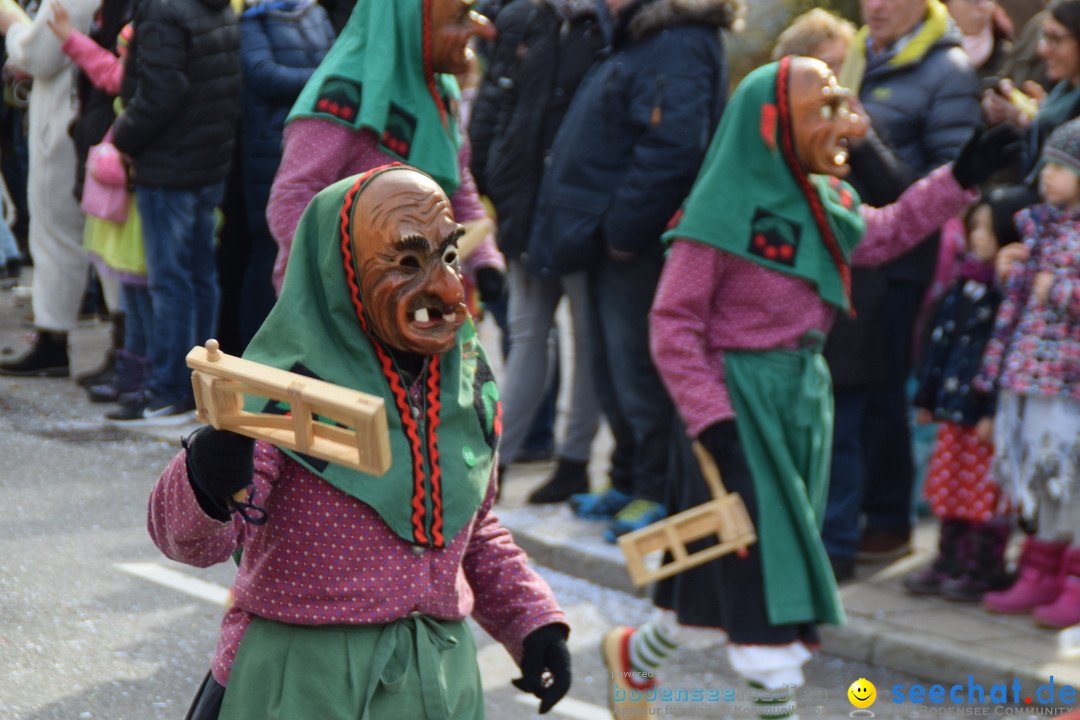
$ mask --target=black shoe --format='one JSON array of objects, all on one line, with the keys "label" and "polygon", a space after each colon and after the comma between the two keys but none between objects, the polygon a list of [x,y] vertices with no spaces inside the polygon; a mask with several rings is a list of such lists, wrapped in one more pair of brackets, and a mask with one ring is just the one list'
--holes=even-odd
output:
[{"label": "black shoe", "polygon": [[111,325],[112,345],[99,367],[75,377],[76,383],[85,388],[89,389],[96,386],[113,384],[116,374],[117,352],[124,347],[126,320],[126,314],[121,312],[111,314]]},{"label": "black shoe", "polygon": [[120,398],[118,409],[105,413],[105,419],[109,421],[126,422],[138,420],[142,418],[144,410],[149,403],[149,397],[143,392],[136,392]]},{"label": "black shoe", "polygon": [[985,593],[999,591],[1011,587],[1016,580],[1015,576],[1002,570],[984,574],[976,572],[943,582],[941,593],[947,600],[960,603],[980,603]]},{"label": "black shoe", "polygon": [[88,396],[91,403],[115,403],[120,401],[120,393],[115,382],[105,384],[95,385],[87,389]]},{"label": "black shoe", "polygon": [[178,401],[170,401],[156,398],[142,404],[137,401],[129,405],[123,405],[119,411],[106,414],[106,419],[127,425],[140,427],[174,425],[187,423],[193,421],[195,417],[195,407],[193,402],[184,400]]},{"label": "black shoe", "polygon": [[70,370],[67,346],[67,333],[38,330],[34,342],[28,351],[12,362],[0,364],[0,375],[27,377],[68,377]]},{"label": "black shoe", "polygon": [[859,562],[887,562],[895,560],[912,553],[910,533],[906,533],[872,528],[864,528],[856,557]]},{"label": "black shoe", "polygon": [[942,568],[942,564],[938,559],[930,565],[905,577],[903,582],[904,586],[910,593],[918,595],[936,595],[941,593],[945,583],[955,578]]},{"label": "black shoe", "polygon": [[855,557],[830,555],[828,557],[836,582],[839,584],[855,580]]},{"label": "black shoe", "polygon": [[553,476],[545,483],[532,492],[528,499],[529,504],[546,504],[563,502],[569,499],[572,494],[588,493],[589,481],[586,462],[568,460],[564,458],[560,458]]},{"label": "black shoe", "polygon": [[75,382],[80,386],[88,389],[95,386],[108,385],[114,381],[115,377],[115,351],[110,348],[107,353],[101,365],[94,369],[81,374],[75,378]]}]

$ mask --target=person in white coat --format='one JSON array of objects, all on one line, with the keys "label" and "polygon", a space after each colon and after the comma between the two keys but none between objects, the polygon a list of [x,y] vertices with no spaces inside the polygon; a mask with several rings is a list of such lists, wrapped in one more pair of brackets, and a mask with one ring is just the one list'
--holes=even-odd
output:
[{"label": "person in white coat", "polygon": [[[29,247],[34,263],[32,307],[37,334],[27,353],[10,362],[0,364],[0,375],[65,377],[69,374],[67,335],[75,327],[88,273],[88,259],[82,245],[84,215],[73,193],[76,162],[75,147],[67,131],[77,111],[74,87],[75,71],[69,58],[61,52],[60,42],[47,25],[51,13],[45,9],[31,21],[15,11],[0,11],[0,31],[5,37],[9,62],[33,77],[28,120],[29,152],[28,190],[29,222]],[[74,28],[88,28],[100,0],[64,0]]]}]

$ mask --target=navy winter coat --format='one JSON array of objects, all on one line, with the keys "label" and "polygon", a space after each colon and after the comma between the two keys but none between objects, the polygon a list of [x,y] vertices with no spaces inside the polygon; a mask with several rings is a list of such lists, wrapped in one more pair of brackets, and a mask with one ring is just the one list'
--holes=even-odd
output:
[{"label": "navy winter coat", "polygon": [[647,0],[624,6],[618,18],[612,56],[595,65],[580,86],[552,146],[529,239],[526,268],[539,275],[555,274],[587,268],[553,267],[549,243],[580,240],[629,252],[662,253],[660,236],[692,187],[727,98],[727,69],[720,32],[734,21],[739,4],[730,0],[687,3],[676,0]]},{"label": "navy winter coat", "polygon": [[312,0],[285,0],[252,5],[241,17],[241,54],[244,84],[241,136],[241,162],[244,184],[245,204],[253,218],[248,224],[259,228],[265,225],[264,215],[273,178],[280,163],[284,122],[298,95],[333,43],[335,35],[326,11]]},{"label": "navy winter coat", "polygon": [[[975,128],[981,123],[980,90],[976,76],[960,43],[959,35],[951,31],[934,38],[928,25],[923,27],[900,54],[913,56],[902,62],[886,63],[868,69],[863,78],[859,96],[881,140],[907,165],[913,181],[954,159]],[[938,243],[930,240],[882,267],[889,279],[929,284],[936,266]],[[849,180],[861,191],[863,179],[854,174]]]},{"label": "navy winter coat", "polygon": [[914,406],[931,410],[936,420],[973,427],[981,418],[994,416],[994,396],[976,390],[972,384],[981,367],[983,352],[993,333],[997,309],[1003,297],[993,285],[972,279],[958,279],[941,300],[928,324],[932,328],[918,373],[919,387],[914,399]]}]

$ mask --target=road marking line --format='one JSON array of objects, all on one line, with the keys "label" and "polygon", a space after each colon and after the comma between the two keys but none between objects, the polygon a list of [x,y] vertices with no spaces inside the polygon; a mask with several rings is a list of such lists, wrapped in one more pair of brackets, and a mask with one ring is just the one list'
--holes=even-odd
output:
[{"label": "road marking line", "polygon": [[115,567],[122,571],[194,597],[222,606],[226,603],[228,595],[228,589],[213,583],[208,582],[162,566],[155,563],[114,563]]},{"label": "road marking line", "polygon": [[[611,720],[612,716],[608,709],[568,697],[565,697],[549,712],[573,720]],[[514,700],[519,703],[530,706],[535,710],[538,706],[538,698],[529,694],[521,693],[514,696]]]}]

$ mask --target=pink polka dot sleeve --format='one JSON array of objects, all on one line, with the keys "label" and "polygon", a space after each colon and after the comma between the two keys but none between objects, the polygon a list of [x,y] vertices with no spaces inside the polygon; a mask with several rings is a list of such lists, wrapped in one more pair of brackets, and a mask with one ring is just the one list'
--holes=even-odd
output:
[{"label": "pink polka dot sleeve", "polygon": [[491,509],[494,498],[494,484],[474,522],[472,534],[463,561],[464,574],[470,586],[485,591],[476,593],[473,617],[494,639],[504,645],[515,661],[520,662],[523,640],[533,630],[551,623],[568,623],[565,615],[553,601],[552,592],[546,581],[528,566],[526,553],[515,544],[509,531],[501,525]]},{"label": "pink polka dot sleeve", "polygon": [[189,483],[185,466],[186,452],[181,450],[165,469],[151,492],[148,511],[148,531],[155,545],[170,559],[197,567],[206,567],[227,560],[238,544],[238,529],[233,522],[220,522],[207,516],[199,505]]},{"label": "pink polka dot sleeve", "polygon": [[952,175],[951,165],[945,165],[933,171],[906,190],[896,202],[881,208],[862,206],[861,211],[866,224],[866,232],[853,253],[852,263],[858,265],[875,266],[898,257],[914,247],[964,209],[966,205],[978,198],[978,192],[963,189]]},{"label": "pink polka dot sleeve", "polygon": [[691,437],[696,437],[704,429],[717,421],[734,417],[724,375],[724,353],[718,349],[708,352],[708,323],[713,321],[712,307],[714,291],[723,280],[723,253],[697,242],[677,239],[665,265],[650,314],[650,341],[652,356],[661,377]]}]

